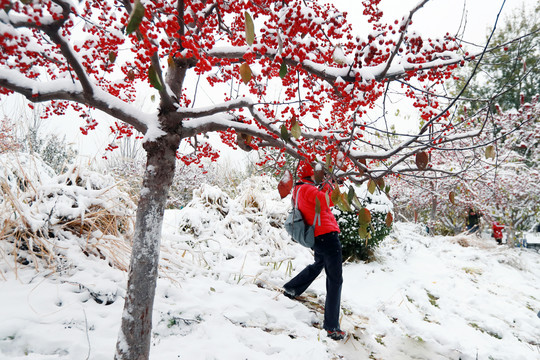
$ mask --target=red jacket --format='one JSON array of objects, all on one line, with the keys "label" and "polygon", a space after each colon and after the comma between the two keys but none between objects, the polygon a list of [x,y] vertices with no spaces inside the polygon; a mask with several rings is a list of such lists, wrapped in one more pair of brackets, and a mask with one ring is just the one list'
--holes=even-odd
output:
[{"label": "red jacket", "polygon": [[[309,225],[312,225],[315,217],[316,198],[318,198],[321,206],[320,223],[318,219],[315,225],[314,235],[317,236],[332,232],[340,232],[338,224],[334,216],[331,211],[331,207],[334,205],[330,199],[330,195],[332,188],[329,184],[325,184],[320,190],[315,184],[310,184],[306,183],[295,186],[293,194],[293,201],[296,201],[297,190],[298,192],[298,207],[302,214],[305,222]],[[329,196],[325,196],[327,192]]]},{"label": "red jacket", "polygon": [[493,233],[493,237],[496,239],[502,239],[503,237],[503,235],[502,230],[503,230],[505,226],[504,225],[497,222],[493,222],[492,227]]}]

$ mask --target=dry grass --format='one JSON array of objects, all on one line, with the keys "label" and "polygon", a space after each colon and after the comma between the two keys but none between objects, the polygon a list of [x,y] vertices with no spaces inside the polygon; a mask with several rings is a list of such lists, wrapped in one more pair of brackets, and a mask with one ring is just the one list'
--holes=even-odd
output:
[{"label": "dry grass", "polygon": [[[100,176],[74,168],[66,177],[65,182],[61,184],[60,177],[55,179],[59,184],[43,184],[40,179],[28,175],[23,166],[13,168],[13,162],[10,169],[6,169],[4,175],[0,170],[0,218],[4,219],[0,225],[0,259],[16,273],[19,265],[32,265],[37,269],[41,266],[55,270],[59,267],[60,260],[64,257],[62,253],[68,245],[65,241],[76,241],[84,254],[107,260],[111,266],[127,271],[131,249],[131,239],[134,227],[134,204],[128,195],[118,189],[116,184],[103,189],[96,189],[93,178]],[[60,210],[56,207],[59,197],[80,212],[80,216],[74,216],[67,210]],[[50,213],[44,213],[44,209],[50,209]],[[69,236],[69,233],[77,236]]]}]

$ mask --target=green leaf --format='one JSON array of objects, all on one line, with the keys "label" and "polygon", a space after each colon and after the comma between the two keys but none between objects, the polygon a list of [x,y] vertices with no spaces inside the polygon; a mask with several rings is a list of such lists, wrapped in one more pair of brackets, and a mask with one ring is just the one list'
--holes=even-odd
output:
[{"label": "green leaf", "polygon": [[361,225],[358,230],[359,236],[363,239],[367,238],[368,234],[367,229],[367,225]]},{"label": "green leaf", "polygon": [[245,15],[245,24],[246,42],[251,46],[254,42],[255,34],[254,27],[254,23],[252,18],[248,12],[246,10]]},{"label": "green leaf", "polygon": [[357,208],[361,208],[363,207],[358,198],[356,194],[353,197],[352,202]]},{"label": "green leaf", "polygon": [[281,138],[286,142],[288,142],[290,139],[290,135],[288,131],[286,126],[284,125],[282,125],[280,130],[281,134]]},{"label": "green leaf", "polygon": [[350,204],[353,200],[355,193],[353,186],[350,186],[348,191],[347,198],[347,199]]},{"label": "green leaf", "polygon": [[137,30],[139,27],[145,14],[145,9],[143,5],[141,4],[140,0],[135,0],[135,2],[133,5],[133,9],[130,15],[127,26],[126,27],[126,34],[129,34]]},{"label": "green leaf", "polygon": [[282,62],[281,67],[280,65],[279,75],[282,80],[287,74],[288,70],[288,69],[286,64],[284,63],[286,62]]},{"label": "green leaf", "polygon": [[117,56],[115,52],[111,51],[110,51],[108,55],[109,61],[110,63],[114,63],[116,59]]},{"label": "green leaf", "polygon": [[151,85],[159,91],[162,90],[163,87],[161,82],[152,64],[149,68],[148,71],[148,77]]},{"label": "green leaf", "polygon": [[377,187],[376,183],[371,178],[368,182],[368,190],[371,194],[375,194],[374,193]]},{"label": "green leaf", "polygon": [[339,204],[341,205],[338,205],[339,209],[345,212],[351,212],[352,210],[348,201],[345,193],[341,193],[340,196]]}]

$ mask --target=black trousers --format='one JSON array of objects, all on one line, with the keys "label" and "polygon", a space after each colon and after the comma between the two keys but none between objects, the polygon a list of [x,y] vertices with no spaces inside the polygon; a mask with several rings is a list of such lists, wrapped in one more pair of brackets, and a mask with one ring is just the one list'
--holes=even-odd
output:
[{"label": "black trousers", "polygon": [[342,273],[342,248],[337,231],[315,237],[314,254],[314,263],[308,266],[292,279],[284,285],[284,289],[295,296],[301,295],[318,276],[324,268],[326,275],[326,296],[323,328],[332,331],[340,329],[339,323],[341,292],[343,280]]}]

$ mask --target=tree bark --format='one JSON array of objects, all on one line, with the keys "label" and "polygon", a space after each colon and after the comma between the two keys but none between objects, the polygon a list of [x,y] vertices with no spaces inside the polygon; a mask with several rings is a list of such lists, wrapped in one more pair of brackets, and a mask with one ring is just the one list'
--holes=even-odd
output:
[{"label": "tree bark", "polygon": [[169,189],[175,172],[176,153],[180,140],[180,136],[176,134],[168,134],[158,139],[147,142],[143,145],[147,153],[147,161],[141,194],[138,205],[127,289],[121,326],[116,348],[115,360],[145,360],[149,357],[151,338],[153,304],[158,273],[161,233],[164,211]]}]

